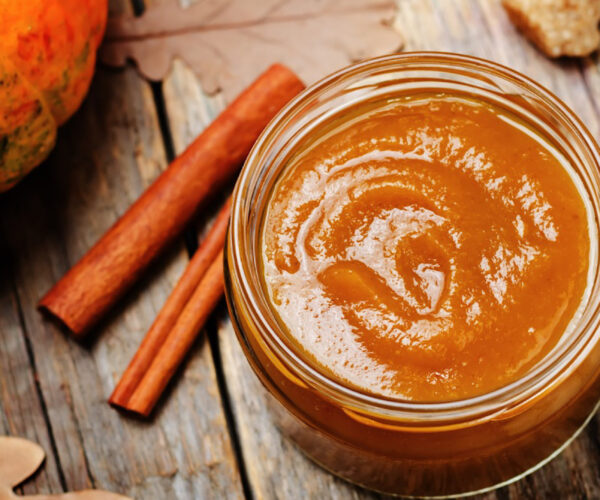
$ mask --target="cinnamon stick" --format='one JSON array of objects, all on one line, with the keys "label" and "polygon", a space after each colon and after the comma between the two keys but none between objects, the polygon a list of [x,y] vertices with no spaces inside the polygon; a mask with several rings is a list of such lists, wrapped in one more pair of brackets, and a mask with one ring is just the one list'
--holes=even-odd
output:
[{"label": "cinnamon stick", "polygon": [[178,235],[190,220],[203,200],[234,176],[263,128],[287,102],[305,87],[297,76],[284,66],[276,64],[264,73],[234,101],[221,114],[159,177],[131,207],[59,282],[41,299],[39,306],[61,320],[78,337],[83,336],[129,288],[164,247]]},{"label": "cinnamon stick", "polygon": [[194,291],[191,297],[133,393],[124,407],[130,411],[146,416],[150,413],[171,378],[189,350],[208,317],[223,294],[224,285],[223,264],[223,251],[221,250]]},{"label": "cinnamon stick", "polygon": [[129,400],[149,368],[192,295],[209,267],[223,248],[230,212],[230,200],[227,200],[217,217],[211,229],[186,268],[183,274],[159,313],[109,399],[109,403],[115,406],[127,409]]}]

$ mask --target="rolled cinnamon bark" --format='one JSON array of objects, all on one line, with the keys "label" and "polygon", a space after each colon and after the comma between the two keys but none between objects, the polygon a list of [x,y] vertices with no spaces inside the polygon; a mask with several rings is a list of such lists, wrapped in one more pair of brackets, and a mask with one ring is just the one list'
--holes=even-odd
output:
[{"label": "rolled cinnamon bark", "polygon": [[159,313],[135,355],[128,366],[108,401],[114,406],[131,410],[128,405],[129,400],[150,367],[168,336],[208,269],[222,250],[224,246],[226,231],[230,214],[230,200],[227,200],[208,234],[194,255],[183,274]]},{"label": "rolled cinnamon bark", "polygon": [[166,386],[190,349],[209,316],[222,296],[224,287],[223,262],[223,251],[221,250],[209,267],[177,320],[127,402],[123,407],[130,411],[148,417]]},{"label": "rolled cinnamon bark", "polygon": [[223,111],[219,117],[179,156],[171,164],[130,208],[60,281],[40,300],[39,307],[57,317],[78,337],[83,336],[108,310],[138,278],[160,251],[179,234],[190,220],[203,200],[234,176],[262,130],[281,108],[305,87],[294,73],[282,65],[277,64],[272,66]]}]

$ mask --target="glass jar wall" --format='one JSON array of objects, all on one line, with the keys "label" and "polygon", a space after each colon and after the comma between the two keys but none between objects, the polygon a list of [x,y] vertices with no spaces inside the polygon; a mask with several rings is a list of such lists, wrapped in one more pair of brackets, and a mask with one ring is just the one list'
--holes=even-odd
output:
[{"label": "glass jar wall", "polygon": [[[411,496],[451,496],[484,490],[514,480],[538,467],[565,446],[592,415],[600,395],[599,295],[597,236],[600,196],[599,153],[589,133],[568,108],[548,91],[514,71],[483,60],[451,54],[431,53],[409,53],[367,61],[343,70],[309,88],[287,106],[265,130],[248,157],[235,190],[226,253],[226,295],[232,320],[247,358],[268,391],[277,424],[316,462],[347,480],[378,491]],[[328,376],[298,350],[281,326],[265,289],[261,260],[261,229],[272,190],[288,160],[319,127],[364,103],[425,93],[461,94],[506,109],[547,142],[570,170],[587,208],[591,246],[587,289],[569,331],[544,359],[517,380],[494,391],[471,398],[446,402],[425,403],[374,396]]]}]

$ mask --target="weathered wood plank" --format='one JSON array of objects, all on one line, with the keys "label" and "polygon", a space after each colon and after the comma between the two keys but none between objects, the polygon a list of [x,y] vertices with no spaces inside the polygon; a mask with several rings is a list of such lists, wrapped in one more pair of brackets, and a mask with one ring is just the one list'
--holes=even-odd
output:
[{"label": "weathered wood plank", "polygon": [[[37,300],[97,239],[136,198],[167,164],[151,88],[132,68],[117,72],[99,68],[89,95],[80,111],[61,131],[57,147],[48,161],[20,186],[4,198],[0,217],[4,225],[10,262],[15,276],[16,288],[39,376],[39,384],[44,398],[68,489],[79,489],[92,486],[122,492],[137,498],[242,498],[239,476],[226,428],[210,352],[199,343],[189,357],[184,375],[177,377],[168,397],[168,405],[161,405],[151,422],[144,422],[123,416],[108,406],[106,399],[186,264],[189,257],[182,244],[175,245],[154,267],[143,281],[98,329],[98,338],[86,345],[80,345],[68,338],[62,329],[42,318],[34,308]],[[14,417],[27,426],[29,435],[38,432],[39,423],[21,413]],[[18,317],[6,315],[12,331],[18,326]],[[113,9],[118,9],[127,3],[112,2]],[[0,422],[8,419],[5,413]]]},{"label": "weathered wood plank", "polygon": [[[121,74],[99,74],[89,99],[81,113],[65,130],[56,151],[45,170],[35,174],[20,193],[23,203],[10,225],[11,244],[18,277],[18,289],[40,374],[40,383],[45,397],[69,488],[76,489],[93,485],[119,490],[143,498],[189,498],[201,494],[235,493],[236,473],[213,374],[205,369],[209,358],[201,351],[199,356],[192,355],[183,379],[178,380],[176,393],[167,406],[160,408],[152,424],[130,420],[107,406],[106,398],[187,262],[187,254],[181,246],[156,265],[152,278],[147,278],[101,328],[101,338],[88,347],[78,346],[53,325],[43,320],[35,310],[36,300],[95,240],[136,196],[165,163],[160,138],[127,137],[136,131],[158,131],[157,125],[140,123],[153,103],[151,92],[142,90],[133,69]],[[95,121],[97,116],[101,123],[90,141],[114,135],[114,140],[91,152],[97,159],[96,170],[67,175],[67,169],[73,170],[79,165],[94,165],[94,158],[74,146],[82,130],[91,130],[82,120]],[[56,190],[52,195],[38,193],[51,184]],[[59,226],[56,233],[47,234],[53,223]],[[106,92],[109,87],[123,97]],[[32,185],[31,192],[22,192]],[[28,228],[19,233],[19,226]]]},{"label": "weathered wood plank", "polygon": [[[358,498],[353,487],[335,478],[306,459],[289,441],[285,440],[273,426],[264,404],[260,383],[253,374],[238,344],[226,313],[222,307],[219,321],[218,336],[228,391],[230,395],[237,433],[241,440],[242,455],[253,497],[258,499],[279,498],[330,498],[335,499]],[[204,94],[193,72],[182,61],[175,61],[172,72],[163,83],[163,87],[170,128],[176,153],[181,152],[185,147],[226,105],[221,96],[208,97]],[[214,215],[214,210],[207,210],[205,216]]]},{"label": "weathered wood plank", "polygon": [[[574,108],[593,133],[599,133],[600,76],[596,60],[588,59],[581,64],[573,61],[551,61],[544,57],[519,34],[508,20],[498,0],[460,0],[453,2],[438,2],[434,0],[399,0],[396,26],[406,39],[406,50],[432,50],[451,51],[475,55],[511,66],[547,86]],[[253,375],[238,344],[228,319],[223,316],[219,323],[219,340],[223,366],[245,465],[253,494],[258,498],[366,498],[375,496],[341,482],[308,461],[286,440],[281,437],[268,418],[259,383]],[[599,424],[596,419],[563,454],[540,471],[513,485],[479,497],[489,499],[551,498],[584,497],[593,498],[599,494],[598,475],[599,458],[597,433]],[[177,151],[181,149],[224,104],[217,99],[204,96],[193,73],[182,63],[176,62],[172,73],[164,85],[169,121]]]},{"label": "weathered wood plank", "polygon": [[[407,50],[442,50],[479,56],[512,67],[546,86],[573,108],[596,137],[600,129],[598,106],[600,95],[600,82],[596,60],[589,58],[582,63],[564,60],[554,61],[547,59],[520,34],[509,21],[498,0],[461,0],[453,2],[438,2],[434,0],[400,0],[396,26],[405,36]],[[597,438],[598,418],[558,457],[539,471],[508,487],[480,498],[552,498],[597,497],[600,490],[598,470],[600,465]]]},{"label": "weathered wood plank", "polygon": [[[59,476],[58,465],[53,454],[49,430],[46,424],[43,406],[36,389],[35,380],[35,369],[32,365],[27,348],[28,334],[23,328],[21,323],[18,299],[14,287],[14,277],[11,270],[10,261],[5,244],[5,231],[0,228],[0,435],[9,435],[25,437],[40,444],[46,451],[47,457],[44,469],[23,487],[23,491],[29,493],[34,492],[57,493],[62,491]],[[5,213],[10,202],[9,198],[0,198],[0,213]]]},{"label": "weathered wood plank", "polygon": [[[99,236],[166,164],[150,90],[131,70],[117,73],[100,71],[85,107],[61,133],[60,144],[49,162],[17,189],[0,199],[0,218],[6,242],[10,272],[2,268],[0,276],[15,276],[0,283],[0,432],[15,432],[38,440],[50,454],[50,444],[35,388],[24,339],[28,334],[68,488],[73,489],[90,485],[119,490],[139,498],[240,498],[240,484],[222,412],[210,349],[200,341],[179,378],[151,424],[124,418],[105,405],[106,398],[186,262],[183,247],[174,248],[103,325],[100,339],[85,348],[71,341],[57,328],[40,319],[34,309],[35,301]],[[496,0],[459,0],[451,3],[432,0],[399,0],[398,28],[405,36],[408,50],[445,50],[474,54],[507,64],[546,84],[576,110],[595,135],[599,132],[600,82],[597,60],[589,58],[582,63],[547,61],[515,31]],[[260,392],[260,385],[251,372],[227,318],[222,315],[219,322],[220,348],[229,395],[252,493],[257,498],[364,498],[377,497],[339,481],[304,458],[270,423]],[[538,498],[597,497],[600,490],[598,475],[600,460],[598,433],[600,423],[597,418],[557,460],[521,482],[480,498]],[[205,98],[194,75],[181,63],[177,63],[163,87],[174,144],[178,153],[223,108],[222,99]],[[30,491],[60,491],[57,468],[51,457],[44,473],[35,480]],[[25,332],[19,323],[19,305],[23,311]]]},{"label": "weathered wood plank", "polygon": [[[309,461],[287,440],[282,437],[272,424],[263,401],[262,388],[246,361],[223,308],[219,320],[219,332],[218,336],[228,391],[230,395],[237,433],[240,439],[243,458],[253,496],[258,499],[280,498],[284,499],[303,498],[320,498],[345,499],[358,498],[356,489],[326,472]],[[185,147],[224,107],[225,103],[221,95],[209,97],[204,94],[195,75],[183,62],[175,60],[172,71],[162,84],[169,123],[176,153],[181,152]],[[207,210],[206,216],[211,217],[211,211]]]}]

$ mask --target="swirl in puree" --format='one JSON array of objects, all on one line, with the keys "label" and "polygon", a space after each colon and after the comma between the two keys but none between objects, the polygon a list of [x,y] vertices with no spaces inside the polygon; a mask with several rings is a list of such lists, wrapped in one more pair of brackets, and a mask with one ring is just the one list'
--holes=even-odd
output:
[{"label": "swirl in puree", "polygon": [[590,243],[586,205],[571,176],[548,144],[506,110],[460,95],[432,94],[367,104],[312,132],[288,161],[271,194],[262,229],[262,255],[265,285],[273,308],[287,335],[314,366],[336,380],[367,393],[413,401],[449,401],[483,394],[514,381],[547,355],[568,331],[586,288]]}]

